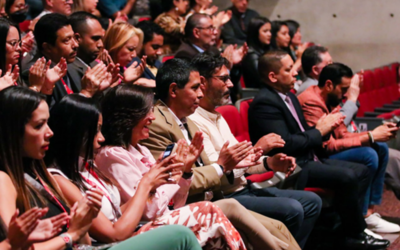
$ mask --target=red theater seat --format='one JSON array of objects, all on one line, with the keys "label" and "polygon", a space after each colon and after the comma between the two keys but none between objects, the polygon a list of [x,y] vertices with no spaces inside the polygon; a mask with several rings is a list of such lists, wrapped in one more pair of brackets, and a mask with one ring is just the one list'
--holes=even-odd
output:
[{"label": "red theater seat", "polygon": [[165,56],[162,58],[162,63],[164,63],[169,60],[174,58],[174,55],[170,55],[168,56],[169,55]]},{"label": "red theater seat", "polygon": [[232,133],[239,142],[247,140],[248,141],[250,141],[248,130],[244,128],[241,118],[237,109],[232,105],[225,105],[217,108],[216,111],[220,113],[224,118],[227,122],[229,126]]},{"label": "red theater seat", "polygon": [[248,131],[248,110],[250,105],[253,100],[253,98],[249,98],[245,99],[241,99],[237,101],[235,105],[239,112],[243,126],[246,131]]}]

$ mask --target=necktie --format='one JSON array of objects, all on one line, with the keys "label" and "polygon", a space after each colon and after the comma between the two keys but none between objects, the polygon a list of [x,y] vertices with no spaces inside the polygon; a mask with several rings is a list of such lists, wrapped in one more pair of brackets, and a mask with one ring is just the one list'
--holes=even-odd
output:
[{"label": "necktie", "polygon": [[[289,109],[292,115],[296,121],[298,125],[302,132],[306,131],[305,130],[299,119],[298,115],[292,102],[289,96],[286,96],[285,100],[289,107]],[[318,157],[315,154],[313,150],[311,150],[310,153],[311,157],[315,160],[313,161],[319,161]]]}]

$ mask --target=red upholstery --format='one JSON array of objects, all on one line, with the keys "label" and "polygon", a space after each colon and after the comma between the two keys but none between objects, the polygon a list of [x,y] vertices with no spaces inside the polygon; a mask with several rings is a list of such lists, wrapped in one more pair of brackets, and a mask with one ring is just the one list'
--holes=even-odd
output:
[{"label": "red upholstery", "polygon": [[245,178],[248,180],[255,183],[259,182],[263,182],[272,178],[273,178],[274,174],[273,170],[262,174],[253,174]]},{"label": "red upholstery", "polygon": [[399,81],[399,73],[398,75],[399,66],[400,64],[397,62],[393,63],[390,66],[390,68],[392,72],[394,78],[395,78],[397,84]]},{"label": "red upholstery", "polygon": [[375,68],[373,72],[374,74],[374,82],[375,80],[374,84],[376,90],[377,89],[384,87],[384,79],[383,72],[381,68]]},{"label": "red upholstery", "polygon": [[361,93],[359,96],[358,101],[360,102],[360,106],[357,115],[357,117],[363,117],[365,112],[369,112],[373,111],[372,105],[371,104],[369,100],[370,91],[365,93]]},{"label": "red upholstery", "polygon": [[174,55],[169,55],[171,56],[164,56],[162,59],[162,63],[164,63],[169,60],[174,58]]},{"label": "red upholstery", "polygon": [[26,20],[22,22],[19,24],[19,27],[21,32],[25,32],[28,31],[29,27],[31,23],[31,20]]},{"label": "red upholstery", "polygon": [[298,93],[297,92],[295,89],[291,89],[290,92],[294,94]]},{"label": "red upholstery", "polygon": [[247,131],[249,130],[248,125],[248,110],[250,105],[253,100],[254,99],[247,99],[249,100],[245,100],[240,103],[240,115],[244,129]]},{"label": "red upholstery", "polygon": [[248,130],[245,130],[240,117],[238,110],[232,105],[223,105],[225,106],[221,106],[216,109],[217,112],[221,113],[221,114],[227,122],[229,126],[232,133],[239,142],[247,140],[248,141],[250,141]]},{"label": "red upholstery", "polygon": [[140,17],[138,20],[138,22],[147,21],[151,21],[152,20],[151,17]]},{"label": "red upholstery", "polygon": [[377,118],[381,118],[387,120],[391,119],[392,117],[393,119],[393,113],[391,112],[387,112],[389,113],[384,113],[377,116]]},{"label": "red upholstery", "polygon": [[369,91],[374,89],[374,84],[375,80],[374,79],[374,75],[372,71],[370,70],[365,70],[364,75],[364,87],[365,91]]},{"label": "red upholstery", "polygon": [[330,197],[334,195],[334,192],[333,191],[329,189],[325,189],[313,187],[309,187],[304,189],[306,191],[310,191],[315,193],[319,195],[320,196],[324,197],[325,196],[330,196]]},{"label": "red upholstery", "polygon": [[242,75],[240,79],[241,86],[242,88],[246,88],[246,84],[245,83],[244,78]]}]

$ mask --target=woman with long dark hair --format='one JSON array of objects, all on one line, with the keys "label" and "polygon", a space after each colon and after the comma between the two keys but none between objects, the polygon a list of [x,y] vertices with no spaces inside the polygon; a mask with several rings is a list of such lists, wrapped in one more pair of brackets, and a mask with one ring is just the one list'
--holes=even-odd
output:
[{"label": "woman with long dark hair", "polygon": [[258,61],[259,57],[268,51],[270,47],[271,39],[271,23],[268,18],[264,17],[256,17],[251,20],[248,27],[247,36],[247,43],[249,47],[248,54],[244,57],[242,65],[243,69],[243,75],[246,87],[251,88],[260,88],[261,84],[258,72]]},{"label": "woman with long dark hair", "polygon": [[62,214],[70,214],[71,218],[62,231],[63,234],[40,243],[35,244],[35,249],[62,249],[75,243],[91,243],[86,233],[91,223],[92,219],[96,217],[101,205],[102,193],[91,189],[78,203],[67,205],[60,190],[44,165],[43,158],[49,146],[49,140],[53,134],[47,124],[49,110],[44,96],[24,87],[13,86],[0,91],[0,164],[1,178],[0,185],[0,215],[8,227],[16,210],[23,213],[36,206],[41,207],[48,207],[48,211],[43,218],[48,218]]}]

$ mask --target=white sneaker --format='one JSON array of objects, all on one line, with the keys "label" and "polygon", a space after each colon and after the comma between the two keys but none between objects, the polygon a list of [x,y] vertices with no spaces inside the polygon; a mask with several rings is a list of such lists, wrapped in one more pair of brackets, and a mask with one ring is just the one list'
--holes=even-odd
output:
[{"label": "white sneaker", "polygon": [[376,234],[370,230],[369,229],[365,229],[364,232],[369,235],[374,237],[374,238],[382,240],[383,238],[381,235],[377,234]]},{"label": "white sneaker", "polygon": [[380,233],[395,233],[400,232],[400,226],[396,224],[387,221],[381,218],[381,214],[375,213],[365,218],[365,219],[367,226],[367,228],[375,232]]}]

